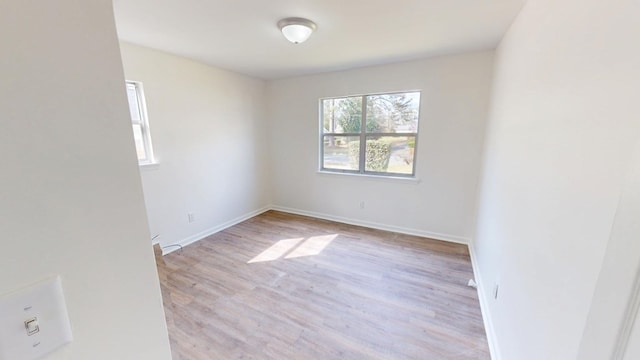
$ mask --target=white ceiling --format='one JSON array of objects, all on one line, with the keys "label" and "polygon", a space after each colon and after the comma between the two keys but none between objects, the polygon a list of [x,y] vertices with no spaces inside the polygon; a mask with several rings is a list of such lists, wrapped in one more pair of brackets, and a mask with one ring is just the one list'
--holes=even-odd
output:
[{"label": "white ceiling", "polygon": [[[121,40],[169,52],[223,68],[265,79],[269,79],[352,68],[490,48],[495,47],[526,0],[236,0],[114,0],[114,9],[119,36]],[[318,29],[306,43],[296,45],[289,43],[282,35],[275,24],[284,17],[305,17],[317,23]]]}]

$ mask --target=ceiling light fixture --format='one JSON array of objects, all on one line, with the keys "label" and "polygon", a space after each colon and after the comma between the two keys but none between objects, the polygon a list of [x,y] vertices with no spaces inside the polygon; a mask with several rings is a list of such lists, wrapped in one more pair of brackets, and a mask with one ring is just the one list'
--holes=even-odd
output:
[{"label": "ceiling light fixture", "polygon": [[301,43],[307,40],[313,31],[316,30],[317,26],[313,21],[302,18],[292,17],[280,20],[277,25],[287,40],[295,44]]}]

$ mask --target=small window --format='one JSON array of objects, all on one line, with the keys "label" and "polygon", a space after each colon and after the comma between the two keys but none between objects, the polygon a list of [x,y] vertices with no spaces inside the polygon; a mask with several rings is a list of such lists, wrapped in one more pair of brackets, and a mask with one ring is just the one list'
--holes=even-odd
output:
[{"label": "small window", "polygon": [[130,112],[135,143],[138,160],[140,165],[150,164],[154,163],[150,132],[142,84],[143,83],[131,81],[126,81],[126,86]]},{"label": "small window", "polygon": [[321,157],[320,169],[326,171],[393,176],[415,176],[415,152],[417,143],[419,116],[420,92],[404,92],[399,93],[376,94],[320,99],[320,119],[321,137],[320,141]]}]

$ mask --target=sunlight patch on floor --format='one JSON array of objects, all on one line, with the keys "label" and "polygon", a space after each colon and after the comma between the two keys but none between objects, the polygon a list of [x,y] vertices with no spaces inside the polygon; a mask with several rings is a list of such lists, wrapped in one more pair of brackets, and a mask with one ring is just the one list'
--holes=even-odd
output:
[{"label": "sunlight patch on floor", "polygon": [[311,237],[301,244],[287,255],[285,257],[286,259],[307,256],[311,256],[320,254],[338,235],[333,233],[332,235],[318,236]]},{"label": "sunlight patch on floor", "polygon": [[287,239],[281,240],[276,243],[252,259],[247,263],[263,262],[268,261],[272,261],[280,258],[288,252],[293,248],[299,243],[305,239],[303,238],[293,238],[291,239]]},{"label": "sunlight patch on floor", "polygon": [[314,236],[306,239],[304,238],[296,238],[280,240],[249,261],[247,263],[252,263],[272,261],[282,258],[289,259],[301,257],[319,255],[339,234],[332,234],[330,235]]}]

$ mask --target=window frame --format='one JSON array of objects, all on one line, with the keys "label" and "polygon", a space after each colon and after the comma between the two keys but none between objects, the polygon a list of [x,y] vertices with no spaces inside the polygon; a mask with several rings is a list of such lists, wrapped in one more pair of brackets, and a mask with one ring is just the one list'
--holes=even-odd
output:
[{"label": "window frame", "polygon": [[[139,166],[158,164],[154,156],[149,123],[145,96],[142,82],[129,80],[125,80],[127,96],[127,102],[129,106],[130,117],[131,117],[131,108],[132,106],[129,101],[129,91],[128,86],[134,86],[136,98],[138,105],[138,112],[140,120],[139,124],[134,122],[133,118],[130,119],[132,126],[140,125],[144,149],[146,157],[143,159],[138,159]],[[137,150],[136,152],[136,158],[137,156]]]},{"label": "window frame", "polygon": [[[337,173],[390,178],[416,178],[416,164],[421,113],[422,97],[422,90],[407,90],[405,91],[382,92],[319,98],[319,171],[329,173]],[[368,96],[403,94],[408,93],[419,93],[420,97],[418,104],[418,126],[415,133],[387,133],[367,132],[366,126],[367,118],[367,102],[366,100]],[[366,142],[368,137],[374,137],[378,138],[383,137],[413,137],[415,140],[411,174],[388,172],[366,171]],[[352,98],[354,97],[360,97],[362,101],[360,132],[356,133],[346,133],[324,132],[323,120],[324,116],[324,109],[323,102],[326,100]],[[326,168],[324,165],[324,140],[326,136],[358,137],[360,142],[359,145],[359,157],[358,170],[340,169]]]}]

